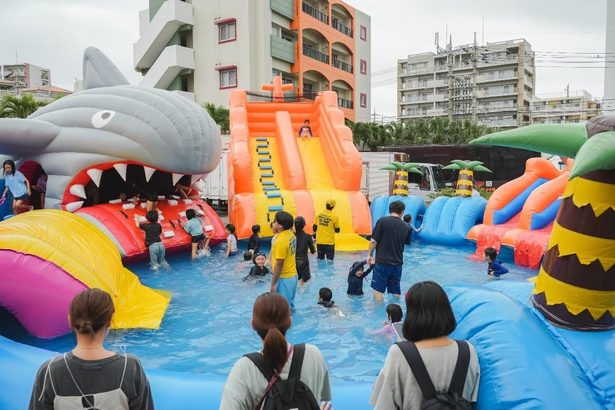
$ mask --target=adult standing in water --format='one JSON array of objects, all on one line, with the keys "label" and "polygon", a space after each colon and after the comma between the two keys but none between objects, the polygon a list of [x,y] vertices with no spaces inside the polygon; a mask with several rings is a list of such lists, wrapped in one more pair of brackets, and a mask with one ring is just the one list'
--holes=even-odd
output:
[{"label": "adult standing in water", "polygon": [[368,264],[374,265],[371,286],[373,290],[373,295],[376,300],[382,300],[385,292],[391,293],[394,297],[399,297],[401,293],[400,285],[403,263],[403,256],[404,246],[411,243],[411,230],[405,222],[401,219],[405,210],[405,206],[403,202],[399,201],[394,201],[389,204],[389,216],[383,217],[378,220],[372,234],[368,249]]},{"label": "adult standing in water", "polygon": [[288,380],[292,371],[290,367],[295,368],[299,365],[298,380],[308,388],[316,402],[326,401],[320,404],[321,409],[329,409],[331,397],[331,391],[328,372],[323,356],[317,347],[310,344],[291,345],[285,338],[285,334],[291,326],[291,321],[289,305],[283,297],[277,294],[265,293],[258,297],[253,305],[252,327],[263,341],[263,347],[261,352],[247,355],[239,359],[231,369],[224,387],[221,401],[220,410],[251,410],[260,408],[268,391],[273,385],[258,367],[273,375],[272,379]]},{"label": "adult standing in water", "polygon": [[317,258],[321,260],[325,259],[332,260],[334,259],[335,251],[335,234],[340,232],[339,218],[333,211],[336,205],[336,201],[333,199],[326,200],[326,202],[324,211],[316,215],[313,227],[314,235],[317,245]]},{"label": "adult standing in water", "polygon": [[109,329],[114,311],[114,306],[111,296],[103,290],[94,288],[81,292],[72,300],[69,310],[68,320],[76,338],[76,345],[73,350],[46,362],[40,367],[36,377],[28,410],[77,409],[154,410],[154,405],[148,380],[138,359],[134,355],[120,354],[105,349],[103,343]]}]

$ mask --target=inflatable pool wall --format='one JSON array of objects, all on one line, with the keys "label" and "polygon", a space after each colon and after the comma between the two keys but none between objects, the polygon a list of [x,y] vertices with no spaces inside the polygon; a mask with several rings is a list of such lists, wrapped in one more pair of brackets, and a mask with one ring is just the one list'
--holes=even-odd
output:
[{"label": "inflatable pool wall", "polygon": [[395,195],[391,196],[383,196],[375,198],[372,202],[370,208],[372,224],[372,230],[379,218],[389,215],[389,206],[391,202],[400,201],[404,203],[405,207],[404,214],[412,216],[413,225],[417,228],[420,226],[419,216],[425,214],[426,208],[425,202],[422,198],[415,196],[404,196]]},{"label": "inflatable pool wall", "polygon": [[482,222],[483,214],[488,200],[481,197],[446,197],[442,196],[437,198],[432,201],[427,209],[423,218],[423,228],[418,234],[420,239],[428,242],[446,245],[462,245],[467,241],[466,236],[472,227],[478,223]]}]

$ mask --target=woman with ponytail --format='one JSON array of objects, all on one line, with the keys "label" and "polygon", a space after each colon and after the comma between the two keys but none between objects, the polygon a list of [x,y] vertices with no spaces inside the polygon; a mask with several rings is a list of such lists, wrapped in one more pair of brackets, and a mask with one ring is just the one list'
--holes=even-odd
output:
[{"label": "woman with ponytail", "polygon": [[[288,378],[295,346],[289,344],[285,337],[286,332],[291,326],[290,308],[285,298],[278,294],[264,293],[257,298],[253,306],[252,327],[263,341],[262,358],[263,363],[272,369],[276,377],[284,381]],[[223,390],[220,410],[252,410],[260,408],[269,386],[269,380],[265,377],[251,358],[252,354],[241,358],[236,362],[229,375]],[[300,379],[310,390],[318,402],[324,401],[320,408],[329,409],[331,397],[331,392],[327,367],[321,352],[313,345],[305,344],[304,356],[301,367]]]},{"label": "woman with ponytail", "polygon": [[36,377],[29,406],[29,410],[57,410],[83,408],[103,410],[153,410],[154,406],[148,380],[138,359],[134,355],[120,354],[105,349],[103,342],[109,330],[114,312],[113,300],[107,292],[94,288],[79,293],[71,302],[68,318],[69,324],[75,335],[76,345],[73,350],[46,362],[41,366]]}]

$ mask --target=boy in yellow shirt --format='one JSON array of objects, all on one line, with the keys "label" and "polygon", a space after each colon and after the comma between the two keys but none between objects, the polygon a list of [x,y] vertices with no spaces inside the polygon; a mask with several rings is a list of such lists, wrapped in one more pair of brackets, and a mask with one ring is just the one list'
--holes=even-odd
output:
[{"label": "boy in yellow shirt", "polygon": [[322,260],[323,259],[333,260],[335,252],[335,233],[340,233],[339,217],[333,212],[336,202],[333,198],[326,201],[326,210],[317,215],[316,215],[313,227],[314,234],[317,244],[317,258]]},{"label": "boy in yellow shirt", "polygon": [[271,250],[271,255],[273,271],[270,293],[279,293],[287,300],[292,311],[294,311],[294,302],[298,280],[296,266],[296,238],[294,234],[291,230],[294,225],[294,218],[290,213],[283,211],[278,211],[275,216],[272,227],[274,232],[278,232],[274,243]]}]

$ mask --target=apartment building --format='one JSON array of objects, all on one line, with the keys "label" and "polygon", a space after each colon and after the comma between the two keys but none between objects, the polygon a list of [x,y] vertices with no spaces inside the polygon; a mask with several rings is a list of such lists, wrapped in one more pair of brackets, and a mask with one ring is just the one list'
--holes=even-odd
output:
[{"label": "apartment building", "polygon": [[572,123],[586,121],[594,117],[602,114],[601,104],[597,101],[584,89],[579,91],[574,91],[541,95],[533,98],[531,106],[530,115],[531,123]]},{"label": "apartment building", "polygon": [[530,105],[535,93],[535,57],[530,45],[524,38],[491,43],[481,46],[475,44],[465,45],[453,48],[450,44],[444,49],[438,48],[436,53],[431,52],[409,55],[406,59],[398,60],[397,69],[398,84],[397,93],[398,119],[404,122],[412,119],[425,118],[446,117],[450,119],[473,119],[489,126],[500,128],[512,128],[530,123]]},{"label": "apartment building", "polygon": [[50,71],[51,70],[27,63],[22,64],[14,64],[4,65],[1,67],[2,75],[1,79],[13,83],[13,88],[32,88],[47,87],[51,85],[51,76]]},{"label": "apartment building", "polygon": [[134,45],[134,67],[144,75],[141,85],[177,91],[201,104],[206,102],[227,106],[230,93],[235,88],[258,91],[276,75],[280,75],[285,83],[294,85],[294,95],[312,96],[319,91],[332,90],[338,92],[338,103],[348,119],[355,121],[368,121],[370,112],[371,32],[370,17],[340,0],[212,0],[203,1],[149,0],[149,9],[140,12],[140,37]]}]

